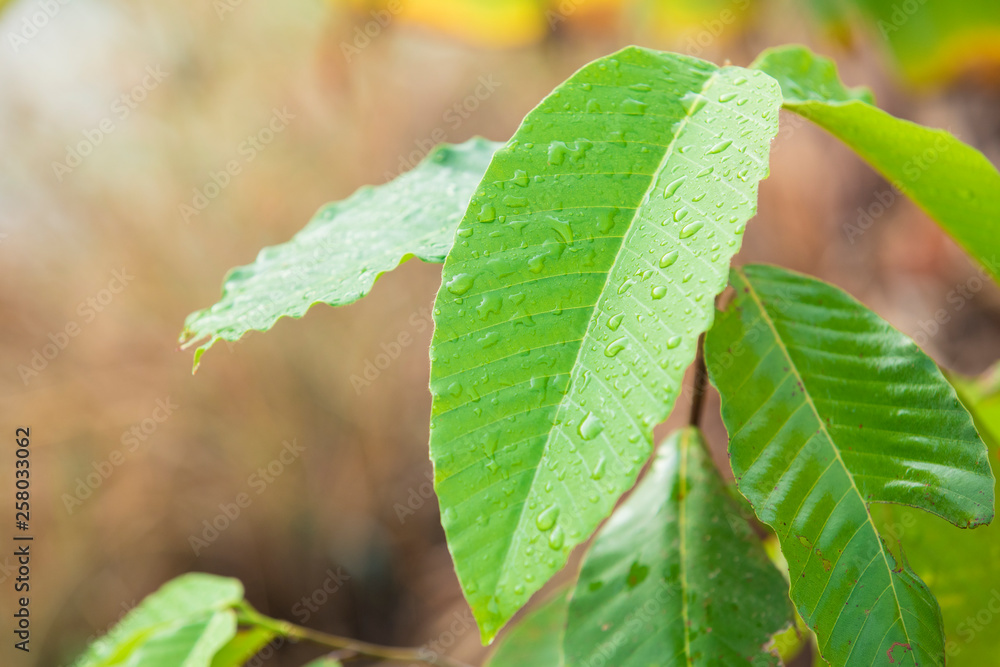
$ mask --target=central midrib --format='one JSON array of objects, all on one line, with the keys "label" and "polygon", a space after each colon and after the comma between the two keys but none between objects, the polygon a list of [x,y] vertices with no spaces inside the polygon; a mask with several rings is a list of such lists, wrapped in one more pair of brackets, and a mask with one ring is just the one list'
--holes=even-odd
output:
[{"label": "central midrib", "polygon": [[[898,617],[908,644],[913,645],[907,627],[893,577],[893,568],[889,565],[884,546],[864,498],[856,484],[853,476],[843,460],[837,447],[813,401],[807,386],[780,335],[774,322],[765,308],[754,286],[741,267],[733,270],[742,277],[748,289],[748,293],[761,313],[761,317],[773,334],[777,345],[788,362],[790,370],[802,387],[804,398],[816,419],[820,429],[826,437],[837,460],[851,484],[854,491],[862,502],[865,509],[866,518],[877,539],[879,552],[882,556],[896,604]],[[831,627],[831,638],[835,628]]]},{"label": "central midrib", "polygon": [[[684,132],[695,112],[700,109],[698,99],[693,102],[677,125],[677,130],[665,150],[664,155],[651,177],[650,184],[643,194],[643,202],[652,191],[657,177],[664,169],[674,153],[674,148],[678,139]],[[593,307],[597,310],[601,297],[606,293],[613,273],[624,253],[624,248],[641,209],[637,207],[614,260],[608,270],[605,282],[598,294],[598,298]],[[541,467],[541,463],[549,449],[556,429],[554,424],[546,439],[538,465],[535,466],[531,482],[528,487],[528,493],[517,520],[517,527],[523,526],[527,499],[533,492],[538,471]],[[509,555],[517,539],[518,530],[512,533],[502,559],[501,569],[494,592],[508,576]],[[578,367],[584,344],[593,329],[598,323],[596,318],[592,316],[589,321],[582,340],[570,369],[570,374]],[[707,78],[699,91],[699,97],[703,97],[723,70],[718,68]],[[566,404],[565,397],[569,395],[573,385],[572,381],[556,408],[553,424],[563,415]]]}]

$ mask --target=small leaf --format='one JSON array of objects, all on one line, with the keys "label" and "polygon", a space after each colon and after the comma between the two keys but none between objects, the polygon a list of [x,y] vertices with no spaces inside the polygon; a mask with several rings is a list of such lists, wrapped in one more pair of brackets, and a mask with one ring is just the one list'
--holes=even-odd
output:
[{"label": "small leaf", "polygon": [[740,490],[750,501],[759,517],[776,531],[790,570],[791,596],[804,620],[817,633],[821,654],[834,665],[902,664],[941,665],[945,659],[939,607],[927,587],[882,539],[869,510],[869,503],[898,503],[927,510],[965,528],[985,524],[993,518],[994,484],[986,450],[969,415],[935,365],[913,342],[845,293],[818,280],[773,267],[756,265],[733,270],[732,283],[737,295],[706,338],[710,377],[722,396],[722,415],[730,436],[730,460]]},{"label": "small leaf", "polygon": [[745,223],[755,212],[758,181],[766,176],[769,145],[777,129],[779,86],[764,74],[737,67],[719,67],[693,58],[632,47],[587,65],[549,95],[525,120],[511,141],[497,153],[472,201],[445,265],[436,304],[431,373],[433,399],[430,446],[443,523],[459,579],[486,642],[565,563],[572,547],[586,540],[633,482],[652,451],[652,428],[669,414],[701,334],[712,323],[714,298],[724,287],[730,259],[738,251]]},{"label": "small leaf", "polygon": [[243,586],[238,580],[193,572],[174,579],[147,597],[104,636],[93,643],[74,665],[78,667],[100,667],[130,663],[126,662],[148,642],[156,640],[157,651],[165,651],[175,643],[187,642],[195,657],[200,659],[206,646],[211,647],[223,638],[216,650],[230,640],[236,631],[235,616],[219,615],[240,602],[243,597]]},{"label": "small leaf", "polygon": [[255,263],[232,270],[224,281],[222,299],[210,308],[189,315],[181,339],[186,347],[206,340],[195,355],[195,367],[201,355],[218,340],[235,341],[251,330],[266,331],[281,317],[301,318],[314,304],[321,302],[336,306],[352,303],[368,293],[379,276],[414,256],[428,262],[442,262],[453,243],[455,229],[498,144],[481,139],[472,139],[460,145],[436,147],[417,167],[385,185],[361,188],[348,199],[323,206],[310,223],[287,243],[263,249]]},{"label": "small leaf", "polygon": [[[793,46],[767,50],[751,66],[768,73],[781,84],[785,107],[816,123],[847,144],[899,190],[910,197],[1000,282],[1000,172],[978,151],[960,141],[947,131],[931,129],[892,116],[869,103],[872,99],[865,91],[844,89],[832,61],[815,55],[803,47]],[[845,229],[851,242],[867,228],[853,225]]]},{"label": "small leaf", "polygon": [[275,633],[267,629],[259,627],[252,627],[240,631],[216,654],[211,663],[211,667],[242,667],[245,663],[256,655],[276,637]]},{"label": "small leaf", "polygon": [[794,613],[788,600],[786,580],[770,561],[759,540],[731,500],[696,428],[678,431],[661,445],[650,471],[599,532],[585,558],[570,605],[565,641],[566,666],[589,666],[596,655],[615,667],[645,667],[649,665],[732,664],[779,665],[778,656],[763,648],[777,632],[791,625]]},{"label": "small leaf", "polygon": [[563,667],[562,645],[569,601],[569,588],[562,588],[536,608],[529,611],[521,620],[511,627],[499,641],[484,667],[522,667],[526,665],[537,665],[547,667]]},{"label": "small leaf", "polygon": [[237,627],[236,613],[231,610],[215,611],[208,617],[183,624],[179,623],[158,628],[127,653],[127,659],[113,663],[125,667],[210,667],[214,656],[221,649],[236,635]]}]

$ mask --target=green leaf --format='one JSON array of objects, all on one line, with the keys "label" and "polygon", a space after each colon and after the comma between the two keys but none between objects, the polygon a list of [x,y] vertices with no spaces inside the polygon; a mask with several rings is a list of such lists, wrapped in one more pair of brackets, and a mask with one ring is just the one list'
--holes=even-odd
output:
[{"label": "green leaf", "polygon": [[[963,143],[946,131],[931,129],[896,118],[868,103],[870,99],[864,92],[846,90],[839,81],[834,64],[804,48],[792,46],[764,51],[752,66],[768,73],[781,83],[785,107],[816,123],[844,142],[901,191],[910,197],[1000,282],[1000,172],[978,151]],[[847,230],[851,240],[865,231],[858,227]]]},{"label": "green leaf", "polygon": [[668,415],[695,352],[698,336],[712,324],[714,296],[723,289],[730,259],[738,249],[746,221],[755,213],[758,181],[766,176],[770,140],[775,134],[780,97],[777,83],[761,73],[736,67],[719,67],[693,58],[632,47],[585,66],[551,93],[526,118],[508,145],[496,154],[459,227],[436,302],[431,374],[433,400],[430,444],[442,520],[461,584],[486,641],[565,563],[570,550],[588,537],[633,482],[652,450],[651,429]]},{"label": "green leaf", "polygon": [[535,609],[531,610],[500,639],[484,667],[522,667],[526,665],[543,665],[547,667],[564,667],[562,646],[569,602],[569,587],[559,590]]},{"label": "green leaf", "polygon": [[749,266],[732,271],[735,300],[720,316],[705,342],[710,375],[722,398],[722,415],[730,436],[730,460],[741,492],[749,499],[760,519],[775,529],[789,565],[792,598],[806,623],[817,633],[822,654],[833,665],[884,664],[889,656],[897,664],[941,665],[944,659],[940,612],[934,597],[901,558],[882,540],[869,511],[869,503],[897,503],[927,510],[965,528],[987,523],[993,518],[994,484],[986,450],[969,415],[933,362],[908,339],[844,292],[812,278],[769,266]]},{"label": "green leaf", "polygon": [[240,631],[216,654],[211,663],[211,667],[240,667],[257,654],[276,637],[275,633],[268,629],[259,627],[252,627]]},{"label": "green leaf", "polygon": [[[909,508],[886,505],[872,514],[883,533],[906,542],[912,568],[925,581],[940,602],[946,639],[945,650],[949,667],[977,667],[994,663],[1000,651],[1000,634],[992,628],[1000,613],[1000,527],[997,523],[971,531],[956,532],[942,519]],[[980,381],[955,376],[950,378],[964,404],[972,413],[979,431],[990,446],[993,470],[1000,469],[1000,394],[996,382],[999,377],[995,371]]]},{"label": "green leaf", "polygon": [[[154,652],[162,652],[174,643],[191,647],[192,655],[200,660],[203,652],[221,640],[216,649],[228,642],[236,632],[235,616],[218,613],[225,611],[239,603],[243,596],[243,586],[238,580],[193,572],[174,579],[146,598],[103,637],[92,644],[76,663],[76,667],[97,667],[132,664],[131,656],[150,649],[143,648],[146,643],[154,642]],[[146,652],[138,655],[152,655]]]},{"label": "green leaf", "polygon": [[442,262],[453,243],[455,229],[498,144],[477,138],[456,146],[440,145],[411,171],[382,186],[362,188],[346,200],[323,206],[307,226],[286,243],[263,249],[254,264],[233,269],[225,279],[221,300],[210,308],[189,315],[181,339],[185,347],[205,341],[194,355],[196,368],[202,354],[218,340],[235,341],[251,330],[266,331],[281,317],[301,318],[315,303],[323,302],[334,306],[350,304],[368,294],[378,277],[414,256],[428,262]]},{"label": "green leaf", "polygon": [[1000,34],[1000,5],[993,0],[912,0],[908,2],[897,0],[811,0],[810,4],[824,20],[846,23],[848,18],[859,15],[867,20],[866,33],[878,35],[883,40],[905,76],[915,84],[942,83],[973,69],[984,70],[1000,61],[1000,51],[996,47]]},{"label": "green leaf", "polygon": [[207,617],[182,624],[174,624],[157,629],[127,654],[127,658],[118,662],[108,663],[128,667],[210,667],[213,657],[236,635],[237,629],[236,613],[231,610],[222,610],[213,613]]},{"label": "green leaf", "polygon": [[660,446],[651,469],[625,503],[619,507],[598,534],[585,558],[570,605],[564,646],[567,666],[588,666],[596,655],[615,667],[646,667],[650,665],[779,665],[778,656],[763,648],[775,634],[792,624],[794,612],[788,600],[786,579],[771,563],[761,543],[732,500],[709,455],[700,433],[691,428],[676,432]]}]

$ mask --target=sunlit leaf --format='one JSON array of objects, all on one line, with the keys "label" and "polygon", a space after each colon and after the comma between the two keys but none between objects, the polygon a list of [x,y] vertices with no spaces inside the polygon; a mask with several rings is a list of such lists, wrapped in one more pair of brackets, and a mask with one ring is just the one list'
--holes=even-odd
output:
[{"label": "sunlit leaf", "polygon": [[688,57],[632,47],[587,65],[549,95],[525,119],[510,143],[496,154],[459,227],[436,303],[431,375],[433,399],[430,446],[442,519],[459,578],[485,640],[490,640],[509,618],[564,564],[572,547],[587,539],[635,479],[652,450],[651,429],[669,414],[700,334],[712,324],[714,296],[724,288],[730,258],[738,250],[745,224],[755,211],[758,181],[767,175],[769,144],[777,130],[778,85],[763,73],[736,67],[719,67]]},{"label": "sunlit leaf", "polygon": [[[785,107],[816,123],[843,141],[876,169],[900,191],[909,196],[935,220],[1000,282],[1000,172],[978,151],[963,143],[946,131],[931,129],[894,117],[872,105],[866,91],[845,89],[840,82],[834,64],[801,46],[765,50],[752,66],[768,73],[781,83]],[[866,230],[847,228],[851,240]]]}]

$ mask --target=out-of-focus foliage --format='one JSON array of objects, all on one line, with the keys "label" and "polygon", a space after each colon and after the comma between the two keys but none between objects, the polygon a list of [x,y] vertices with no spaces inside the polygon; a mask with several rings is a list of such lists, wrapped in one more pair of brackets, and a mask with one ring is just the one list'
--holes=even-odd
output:
[{"label": "out-of-focus foliage", "polygon": [[863,30],[883,44],[903,75],[912,83],[920,85],[941,84],[967,71],[1000,66],[1000,4],[994,0],[811,0],[810,4],[818,17],[829,29],[841,34],[848,33],[852,24],[863,26]]},{"label": "out-of-focus foliage", "polygon": [[840,81],[834,63],[800,47],[782,47],[765,51],[752,65],[779,80],[784,98],[783,106],[816,123],[843,141],[904,193],[914,200],[1000,282],[1000,172],[982,153],[960,141],[947,131],[931,129],[894,117],[872,105],[871,95],[864,89],[847,90]]}]

